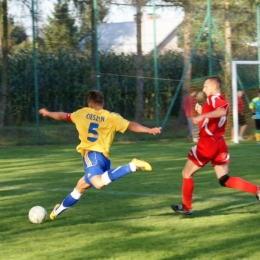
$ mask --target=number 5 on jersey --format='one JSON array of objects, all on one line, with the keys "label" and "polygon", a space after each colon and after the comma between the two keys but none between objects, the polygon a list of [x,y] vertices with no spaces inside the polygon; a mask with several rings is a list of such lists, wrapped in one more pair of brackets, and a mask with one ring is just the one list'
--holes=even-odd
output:
[{"label": "number 5 on jersey", "polygon": [[95,123],[90,123],[88,131],[88,135],[91,134],[95,137],[87,137],[87,140],[91,142],[95,142],[98,138],[98,132],[96,130],[99,126],[99,124]]}]

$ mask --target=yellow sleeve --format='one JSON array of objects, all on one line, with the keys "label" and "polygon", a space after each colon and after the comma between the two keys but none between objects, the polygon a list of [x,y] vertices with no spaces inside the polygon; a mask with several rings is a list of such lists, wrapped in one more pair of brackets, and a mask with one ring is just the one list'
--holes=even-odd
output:
[{"label": "yellow sleeve", "polygon": [[75,111],[70,114],[70,118],[73,123],[75,124],[76,121],[78,116],[79,116],[80,112],[80,110],[76,110],[78,111]]},{"label": "yellow sleeve", "polygon": [[255,107],[255,101],[259,100],[258,99],[258,97],[257,97],[253,99],[252,100],[249,104],[249,108],[252,109],[256,108]]},{"label": "yellow sleeve", "polygon": [[129,121],[125,119],[120,115],[115,113],[113,113],[113,123],[115,127],[115,130],[118,132],[124,133],[127,129],[129,125],[130,121]]}]

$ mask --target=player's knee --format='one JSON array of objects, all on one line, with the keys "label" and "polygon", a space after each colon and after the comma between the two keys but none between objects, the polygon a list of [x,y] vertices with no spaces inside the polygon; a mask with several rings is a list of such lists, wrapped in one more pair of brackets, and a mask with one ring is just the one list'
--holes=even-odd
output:
[{"label": "player's knee", "polygon": [[189,170],[185,169],[185,166],[182,171],[182,177],[185,178],[190,178],[192,175]]},{"label": "player's knee", "polygon": [[101,189],[105,186],[98,185],[92,185],[97,189]]},{"label": "player's knee", "polygon": [[219,179],[219,184],[224,187],[226,187],[226,183],[229,178],[228,174],[224,175]]},{"label": "player's knee", "polygon": [[101,189],[105,186],[104,185],[102,182],[98,181],[93,181],[92,184],[96,189]]},{"label": "player's knee", "polygon": [[95,187],[97,189],[102,189],[104,186],[104,184],[100,175],[96,175],[94,176],[89,180],[93,187]]}]

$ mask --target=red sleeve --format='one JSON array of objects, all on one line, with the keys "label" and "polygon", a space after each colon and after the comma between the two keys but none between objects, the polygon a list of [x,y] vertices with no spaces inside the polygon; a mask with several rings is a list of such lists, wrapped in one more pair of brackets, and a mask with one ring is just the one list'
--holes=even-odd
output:
[{"label": "red sleeve", "polygon": [[243,102],[241,98],[239,96],[238,98],[238,113],[243,113]]},{"label": "red sleeve", "polygon": [[66,116],[66,121],[71,122],[72,122],[71,117],[71,113],[68,113]]},{"label": "red sleeve", "polygon": [[216,102],[216,108],[223,107],[229,106],[228,105],[228,104],[226,100],[221,99],[217,99]]}]

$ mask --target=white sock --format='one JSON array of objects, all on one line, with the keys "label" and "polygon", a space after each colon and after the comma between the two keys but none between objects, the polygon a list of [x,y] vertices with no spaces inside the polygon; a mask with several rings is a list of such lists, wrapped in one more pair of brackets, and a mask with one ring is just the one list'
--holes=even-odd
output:
[{"label": "white sock", "polygon": [[131,171],[134,172],[136,171],[136,165],[133,163],[131,162],[129,163]]},{"label": "white sock", "polygon": [[107,171],[105,172],[101,175],[101,178],[104,185],[109,185],[107,184],[111,183],[111,179],[110,179]]},{"label": "white sock", "polygon": [[53,211],[55,216],[59,215],[59,214],[68,208],[69,207],[64,207],[62,203],[60,206]]},{"label": "white sock", "polygon": [[75,199],[79,200],[79,198],[80,198],[82,194],[80,193],[74,188],[75,189],[71,192],[71,196]]}]

